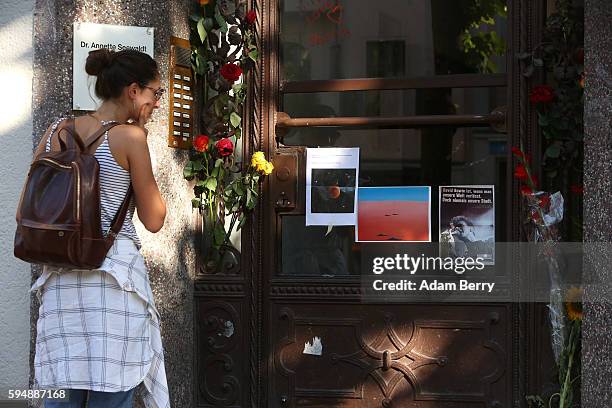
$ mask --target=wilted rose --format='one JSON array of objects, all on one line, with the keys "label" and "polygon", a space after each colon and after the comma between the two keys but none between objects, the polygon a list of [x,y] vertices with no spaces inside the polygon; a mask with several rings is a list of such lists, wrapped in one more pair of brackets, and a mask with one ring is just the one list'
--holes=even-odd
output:
[{"label": "wilted rose", "polygon": [[232,154],[234,149],[234,148],[233,144],[231,140],[227,138],[223,138],[218,141],[215,145],[219,154],[221,157],[225,157]]}]

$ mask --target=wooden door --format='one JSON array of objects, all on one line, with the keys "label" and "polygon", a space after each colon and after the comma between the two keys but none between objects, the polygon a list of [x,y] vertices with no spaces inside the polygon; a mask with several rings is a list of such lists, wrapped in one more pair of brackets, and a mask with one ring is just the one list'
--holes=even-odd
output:
[{"label": "wooden door", "polygon": [[360,147],[360,186],[432,185],[432,221],[434,240],[437,233],[437,185],[491,184],[496,186],[497,241],[509,240],[509,144],[504,115],[508,104],[508,16],[505,1],[488,1],[485,9],[475,9],[473,1],[302,1],[280,0],[272,3],[271,22],[278,30],[278,53],[270,58],[274,129],[268,136],[276,171],[270,181],[265,220],[264,308],[265,346],[268,372],[265,407],[511,407],[513,399],[512,380],[513,309],[511,304],[423,304],[407,301],[402,304],[364,304],[361,298],[359,254],[364,244],[355,243],[353,227],[305,227],[305,148],[310,147]]},{"label": "wooden door", "polygon": [[[262,186],[261,204],[243,229],[241,249],[236,266],[214,275],[198,274],[195,284],[196,370],[195,399],[198,407],[524,407],[524,396],[538,391],[546,380],[541,377],[550,352],[546,339],[544,306],[512,303],[409,303],[379,304],[363,302],[359,276],[361,244],[355,243],[353,227],[305,227],[305,148],[310,147],[361,147],[360,186],[429,185],[436,196],[437,186],[453,184],[495,184],[496,241],[517,241],[519,237],[518,187],[512,179],[510,147],[517,144],[519,133],[537,158],[536,122],[527,100],[528,87],[513,54],[535,42],[539,34],[542,1],[484,0],[369,1],[365,0],[272,0],[252,2],[258,14],[256,40],[262,53],[248,98],[254,105],[244,124],[274,162],[275,172]],[[432,200],[432,238],[437,239],[437,199]]]}]

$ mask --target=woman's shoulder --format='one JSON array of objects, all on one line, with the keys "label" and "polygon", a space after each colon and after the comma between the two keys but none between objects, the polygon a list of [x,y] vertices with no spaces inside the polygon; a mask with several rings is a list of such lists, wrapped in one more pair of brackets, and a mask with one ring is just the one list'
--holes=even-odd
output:
[{"label": "woman's shoulder", "polygon": [[116,134],[121,134],[126,137],[134,141],[140,138],[146,138],[144,130],[138,126],[131,124],[127,123],[125,124],[119,124],[113,127],[110,131]]}]

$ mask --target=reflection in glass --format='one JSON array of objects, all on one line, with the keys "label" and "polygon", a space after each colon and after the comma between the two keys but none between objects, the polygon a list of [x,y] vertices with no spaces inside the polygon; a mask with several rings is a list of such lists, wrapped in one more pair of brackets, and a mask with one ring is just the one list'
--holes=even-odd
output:
[{"label": "reflection in glass", "polygon": [[281,0],[281,60],[284,79],[291,81],[375,77],[410,77],[436,75],[474,73],[505,73],[505,46],[507,6],[505,0],[387,0],[374,2],[367,0]]},{"label": "reflection in glass", "polygon": [[282,216],[282,275],[311,275],[333,277],[360,273],[353,265],[355,261],[354,227],[340,226],[334,228],[327,234],[328,227],[310,226],[305,226],[305,216]]},{"label": "reflection in glass", "polygon": [[[505,134],[498,133],[490,128],[466,128],[448,126],[417,129],[399,129],[335,130],[334,142],[324,146],[343,147],[360,147],[360,161],[359,186],[432,186],[431,220],[433,241],[438,239],[438,185],[495,185],[495,239],[500,242],[506,239],[505,217],[507,213],[506,198],[507,139]],[[344,275],[360,273],[357,267],[359,244],[354,243],[354,227],[334,227],[326,237],[327,227],[305,227],[305,217],[282,216],[282,274]],[[313,129],[313,133],[320,132],[325,136],[316,139],[322,141],[330,135],[331,129]],[[299,191],[303,203],[306,191]]]},{"label": "reflection in glass", "polygon": [[506,104],[506,87],[500,87],[492,88],[483,87],[479,88],[452,88],[356,91],[284,94],[282,110],[292,117],[381,116],[402,116],[448,114],[484,114],[489,113],[495,109]]}]

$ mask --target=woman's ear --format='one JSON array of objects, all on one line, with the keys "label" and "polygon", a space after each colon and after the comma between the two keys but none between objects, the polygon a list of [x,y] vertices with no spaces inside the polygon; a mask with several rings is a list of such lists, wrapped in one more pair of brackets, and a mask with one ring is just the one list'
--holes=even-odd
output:
[{"label": "woman's ear", "polygon": [[139,85],[135,82],[132,82],[127,88],[128,95],[130,98],[131,99],[135,98],[138,94]]}]

